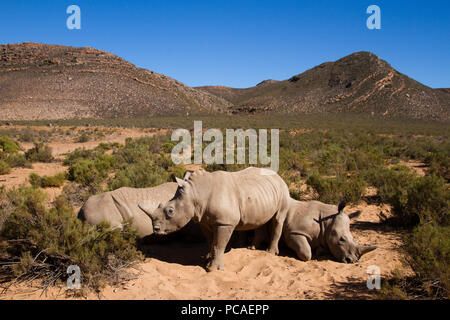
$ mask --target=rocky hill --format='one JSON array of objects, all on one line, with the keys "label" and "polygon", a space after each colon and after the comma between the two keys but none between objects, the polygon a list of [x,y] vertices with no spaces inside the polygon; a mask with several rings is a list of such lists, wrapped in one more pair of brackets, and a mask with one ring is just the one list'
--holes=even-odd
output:
[{"label": "rocky hill", "polygon": [[334,62],[326,62],[307,71],[283,81],[267,80],[260,83],[254,87],[243,89],[237,89],[219,86],[207,86],[197,88],[225,99],[233,104],[232,113],[268,113],[272,112],[295,113],[329,113],[340,112],[402,117],[448,121],[450,112],[450,89],[433,89],[424,85],[393,69],[388,63],[372,53],[366,52],[357,52]]},{"label": "rocky hill", "polygon": [[217,113],[238,114],[275,113],[302,114],[307,113],[361,113],[389,117],[398,116],[412,118],[449,121],[450,89],[432,89],[400,73],[378,57],[368,52],[358,52],[334,62],[327,62],[284,81],[266,80],[251,88],[243,89],[215,86],[192,88],[164,75],[139,68],[119,57],[107,52],[87,47],[81,48],[31,43],[0,45],[0,120],[17,120],[130,117],[161,115],[188,115]]},{"label": "rocky hill", "polygon": [[31,43],[0,45],[0,100],[1,120],[15,120],[126,117],[161,114],[188,114],[218,112],[228,109],[231,104],[221,98],[192,88],[166,76],[147,70],[138,68],[125,60],[107,52],[86,47],[82,48]]}]

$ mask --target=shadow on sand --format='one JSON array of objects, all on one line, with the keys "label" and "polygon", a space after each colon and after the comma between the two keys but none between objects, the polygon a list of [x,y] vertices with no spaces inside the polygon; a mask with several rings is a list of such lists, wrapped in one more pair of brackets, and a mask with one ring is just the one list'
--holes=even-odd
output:
[{"label": "shadow on sand", "polygon": [[329,292],[325,293],[326,299],[341,300],[345,300],[349,299],[354,300],[365,300],[371,298],[376,298],[376,290],[369,290],[365,281],[362,281],[359,279],[348,278],[346,282],[338,282],[331,284]]},{"label": "shadow on sand", "polygon": [[[189,223],[186,227],[175,233],[163,236],[152,235],[139,241],[138,247],[144,254],[148,258],[153,258],[170,263],[175,263],[187,266],[200,266],[204,267],[206,265],[205,258],[208,252],[208,245],[199,227],[194,223]],[[225,252],[229,251],[233,248],[242,248],[247,247],[248,233],[238,232],[234,231]]]},{"label": "shadow on sand", "polygon": [[[193,236],[194,228],[185,232],[179,232],[165,236],[151,236],[144,239],[138,244],[138,248],[142,251],[147,258],[153,258],[161,261],[189,266],[198,266],[205,267],[206,263],[205,258],[208,252],[208,246],[205,238],[201,235]],[[252,232],[237,232],[235,231],[225,251],[228,252],[233,248],[249,248],[252,242]],[[282,239],[280,239],[279,248],[279,256],[298,259],[295,252],[287,246]],[[313,256],[312,260],[320,261],[334,259],[329,253],[323,253],[322,254]],[[262,242],[262,246],[256,250],[266,250],[268,244]]]}]

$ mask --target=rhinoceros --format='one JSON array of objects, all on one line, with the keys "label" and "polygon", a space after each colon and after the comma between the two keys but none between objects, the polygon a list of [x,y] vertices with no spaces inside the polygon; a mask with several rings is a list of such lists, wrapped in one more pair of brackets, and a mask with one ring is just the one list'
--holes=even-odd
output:
[{"label": "rhinoceros", "polygon": [[152,218],[154,232],[158,234],[165,234],[173,232],[181,228],[191,220],[199,223],[209,246],[206,271],[223,270],[222,258],[227,244],[234,230],[250,230],[255,229],[271,221],[271,239],[268,251],[278,255],[278,245],[289,204],[289,193],[287,185],[279,175],[268,169],[250,167],[241,171],[235,172],[216,171],[211,173],[204,171],[188,172],[183,179],[176,178],[178,187],[174,196],[170,201],[159,205],[155,211],[144,203],[138,205]]},{"label": "rhinoceros", "polygon": [[91,224],[95,225],[103,221],[108,222],[112,228],[122,227],[122,221],[133,218],[132,224],[138,231],[137,237],[141,238],[152,234],[153,230],[152,221],[147,214],[138,207],[138,203],[144,204],[146,208],[155,209],[161,201],[168,201],[177,189],[177,184],[173,182],[168,182],[155,187],[145,188],[134,188],[124,187],[97,195],[91,196],[85,203],[78,213],[78,218],[86,221]]},{"label": "rhinoceros", "polygon": [[361,210],[350,214],[344,212],[345,203],[341,202],[338,206],[326,204],[318,201],[298,201],[290,198],[290,207],[283,228],[283,237],[287,245],[295,251],[300,260],[307,261],[311,259],[313,250],[317,249],[328,250],[339,262],[352,263],[357,262],[363,254],[367,253],[377,248],[377,246],[360,246],[353,238],[350,231],[350,220],[360,216]]}]

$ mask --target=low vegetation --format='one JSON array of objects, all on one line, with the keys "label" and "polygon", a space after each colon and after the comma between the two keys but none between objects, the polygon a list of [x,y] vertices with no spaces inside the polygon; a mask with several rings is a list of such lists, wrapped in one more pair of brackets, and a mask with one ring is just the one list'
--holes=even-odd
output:
[{"label": "low vegetation", "polygon": [[51,148],[43,143],[35,143],[33,148],[30,149],[25,152],[25,158],[30,161],[33,162],[43,162],[45,163],[52,162],[54,159],[52,155],[52,151]]},{"label": "low vegetation", "polygon": [[38,188],[22,188],[6,191],[3,187],[0,191],[0,223],[0,280],[3,282],[12,280],[19,281],[31,280],[38,277],[43,281],[43,288],[53,284],[58,280],[65,280],[67,276],[67,268],[71,265],[76,265],[80,268],[84,288],[99,288],[107,281],[112,279],[117,275],[117,271],[142,258],[135,246],[136,231],[131,228],[129,222],[125,223],[122,229],[111,230],[107,224],[103,224],[93,227],[77,219],[72,207],[61,197],[57,198],[48,209],[46,205],[46,193]]},{"label": "low vegetation", "polygon": [[7,174],[11,172],[11,168],[8,163],[2,160],[0,160],[0,175]]},{"label": "low vegetation", "polygon": [[3,136],[4,137],[0,137],[0,150],[1,152],[10,153],[14,153],[19,151],[20,150],[20,146],[14,141],[11,139],[7,137]]},{"label": "low vegetation", "polygon": [[[126,186],[139,188],[155,186],[171,180],[171,173],[182,177],[185,169],[172,163],[167,153],[162,150],[161,146],[169,140],[169,136],[158,136],[153,138],[149,138],[127,139],[125,145],[113,144],[101,144],[96,148],[91,150],[77,149],[67,155],[64,164],[69,165],[68,174],[68,179],[78,184],[87,190],[86,196]],[[112,150],[112,154],[105,154],[107,150]]]},{"label": "low vegetation", "polygon": [[[225,118],[205,118],[204,127],[237,127],[303,129],[296,132],[280,131],[280,174],[289,186],[291,195],[297,199],[315,199],[336,204],[343,198],[352,203],[357,203],[362,199],[370,203],[384,203],[392,207],[392,217],[384,222],[392,227],[401,229],[406,232],[404,249],[408,262],[415,274],[407,279],[397,274],[384,281],[383,298],[449,298],[449,225],[448,210],[450,202],[449,179],[450,143],[447,126],[437,123],[428,124],[411,121],[404,122],[392,120],[383,121],[363,119],[356,123],[346,119],[329,117],[320,123],[314,116],[307,116],[303,119],[274,118],[265,122],[256,116],[239,118],[231,122]],[[134,187],[151,187],[170,180],[172,175],[182,177],[186,168],[172,164],[170,153],[174,145],[168,134],[145,138],[127,139],[124,145],[102,143],[92,150],[78,149],[66,155],[63,163],[69,167],[66,173],[51,177],[29,176],[33,188],[15,190],[16,196],[8,195],[3,190],[2,211],[6,226],[12,226],[17,216],[13,212],[23,212],[25,218],[38,217],[44,212],[53,223],[52,228],[61,223],[69,225],[78,233],[74,238],[92,237],[109,232],[106,226],[99,226],[93,231],[85,230],[83,225],[69,219],[71,205],[79,206],[91,195],[125,186]],[[36,143],[34,147],[23,155],[8,141],[8,148],[0,153],[0,172],[6,172],[16,166],[24,166],[33,161],[54,161],[43,143]],[[85,273],[94,280],[98,272],[108,274],[108,264],[104,261],[106,252],[116,252],[114,248],[104,243],[97,248],[107,248],[92,252],[93,267],[79,256],[78,248],[73,250],[59,240],[52,240],[59,244],[58,250],[84,266]],[[9,240],[25,236],[26,232],[33,234],[32,230],[23,230],[18,234],[3,232],[3,243],[8,243],[8,261],[15,261],[6,269],[12,276],[28,270],[39,270],[22,267],[40,251],[30,251],[30,243],[24,250],[14,249]],[[136,251],[126,251],[124,247],[133,248],[133,236],[124,228],[123,232],[108,233],[109,240],[116,242],[121,261],[132,261]],[[189,119],[174,118],[167,120],[156,119],[137,120],[132,124],[138,126],[153,125],[163,127],[192,127],[193,122]],[[42,188],[64,184],[62,196],[48,208],[39,206]],[[246,167],[249,163],[229,165],[221,164],[206,165],[205,169],[211,171],[219,170],[236,171]],[[411,162],[421,166],[424,174],[419,176],[416,168],[412,168]],[[126,120],[111,120],[107,124],[123,124]],[[51,257],[43,264],[51,264],[59,259]],[[78,139],[84,134],[89,137],[97,133],[86,130]],[[43,243],[37,248],[41,250],[48,244]],[[48,266],[47,270],[63,270]],[[367,188],[374,191],[366,195]],[[69,234],[58,234],[63,238]],[[77,124],[77,119],[70,124]],[[66,232],[64,227],[59,232]],[[95,247],[94,241],[89,244]]]},{"label": "low vegetation", "polygon": [[29,181],[32,186],[36,188],[40,187],[42,188],[57,187],[61,187],[66,180],[66,174],[64,171],[53,176],[39,176],[39,175],[35,173],[31,173],[29,177]]},{"label": "low vegetation", "polygon": [[17,142],[10,138],[4,136],[0,138],[0,174],[6,174],[10,173],[12,168],[19,167],[24,167],[31,168],[31,162],[26,158],[24,154],[20,153],[19,152],[21,148]]}]

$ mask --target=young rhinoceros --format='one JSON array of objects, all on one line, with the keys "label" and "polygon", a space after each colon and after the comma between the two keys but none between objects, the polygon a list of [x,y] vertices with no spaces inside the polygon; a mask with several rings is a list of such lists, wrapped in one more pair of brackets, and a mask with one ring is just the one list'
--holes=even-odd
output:
[{"label": "young rhinoceros", "polygon": [[338,207],[334,205],[330,205],[317,201],[298,201],[291,198],[290,206],[283,230],[284,238],[287,245],[296,252],[298,258],[304,261],[310,260],[312,256],[312,251],[316,249],[328,249],[338,262],[351,263],[357,262],[363,254],[367,253],[377,248],[377,246],[363,246],[359,245],[354,241],[350,231],[350,220],[359,216],[361,212],[359,211],[349,214],[344,213],[345,203],[341,202]]},{"label": "young rhinoceros", "polygon": [[268,251],[278,255],[278,243],[289,204],[289,192],[286,184],[279,175],[268,169],[250,167],[244,170],[236,172],[215,171],[211,173],[203,171],[189,172],[185,176],[183,180],[176,178],[178,188],[173,198],[153,211],[144,205],[139,206],[152,217],[154,232],[158,234],[165,234],[173,232],[181,228],[191,220],[200,224],[209,245],[206,270],[210,271],[218,269],[223,270],[222,258],[227,244],[234,230],[253,230],[272,220],[271,241]]},{"label": "young rhinoceros", "polygon": [[154,187],[146,188],[134,188],[124,187],[108,192],[92,196],[88,199],[78,213],[79,218],[86,221],[91,224],[95,225],[103,221],[107,222],[114,228],[121,227],[123,221],[132,218],[132,224],[138,231],[138,237],[141,238],[153,234],[153,229],[152,222],[148,215],[138,207],[138,203],[145,204],[147,208],[151,208],[155,209],[161,201],[168,201],[177,189],[177,183],[169,182]]}]

